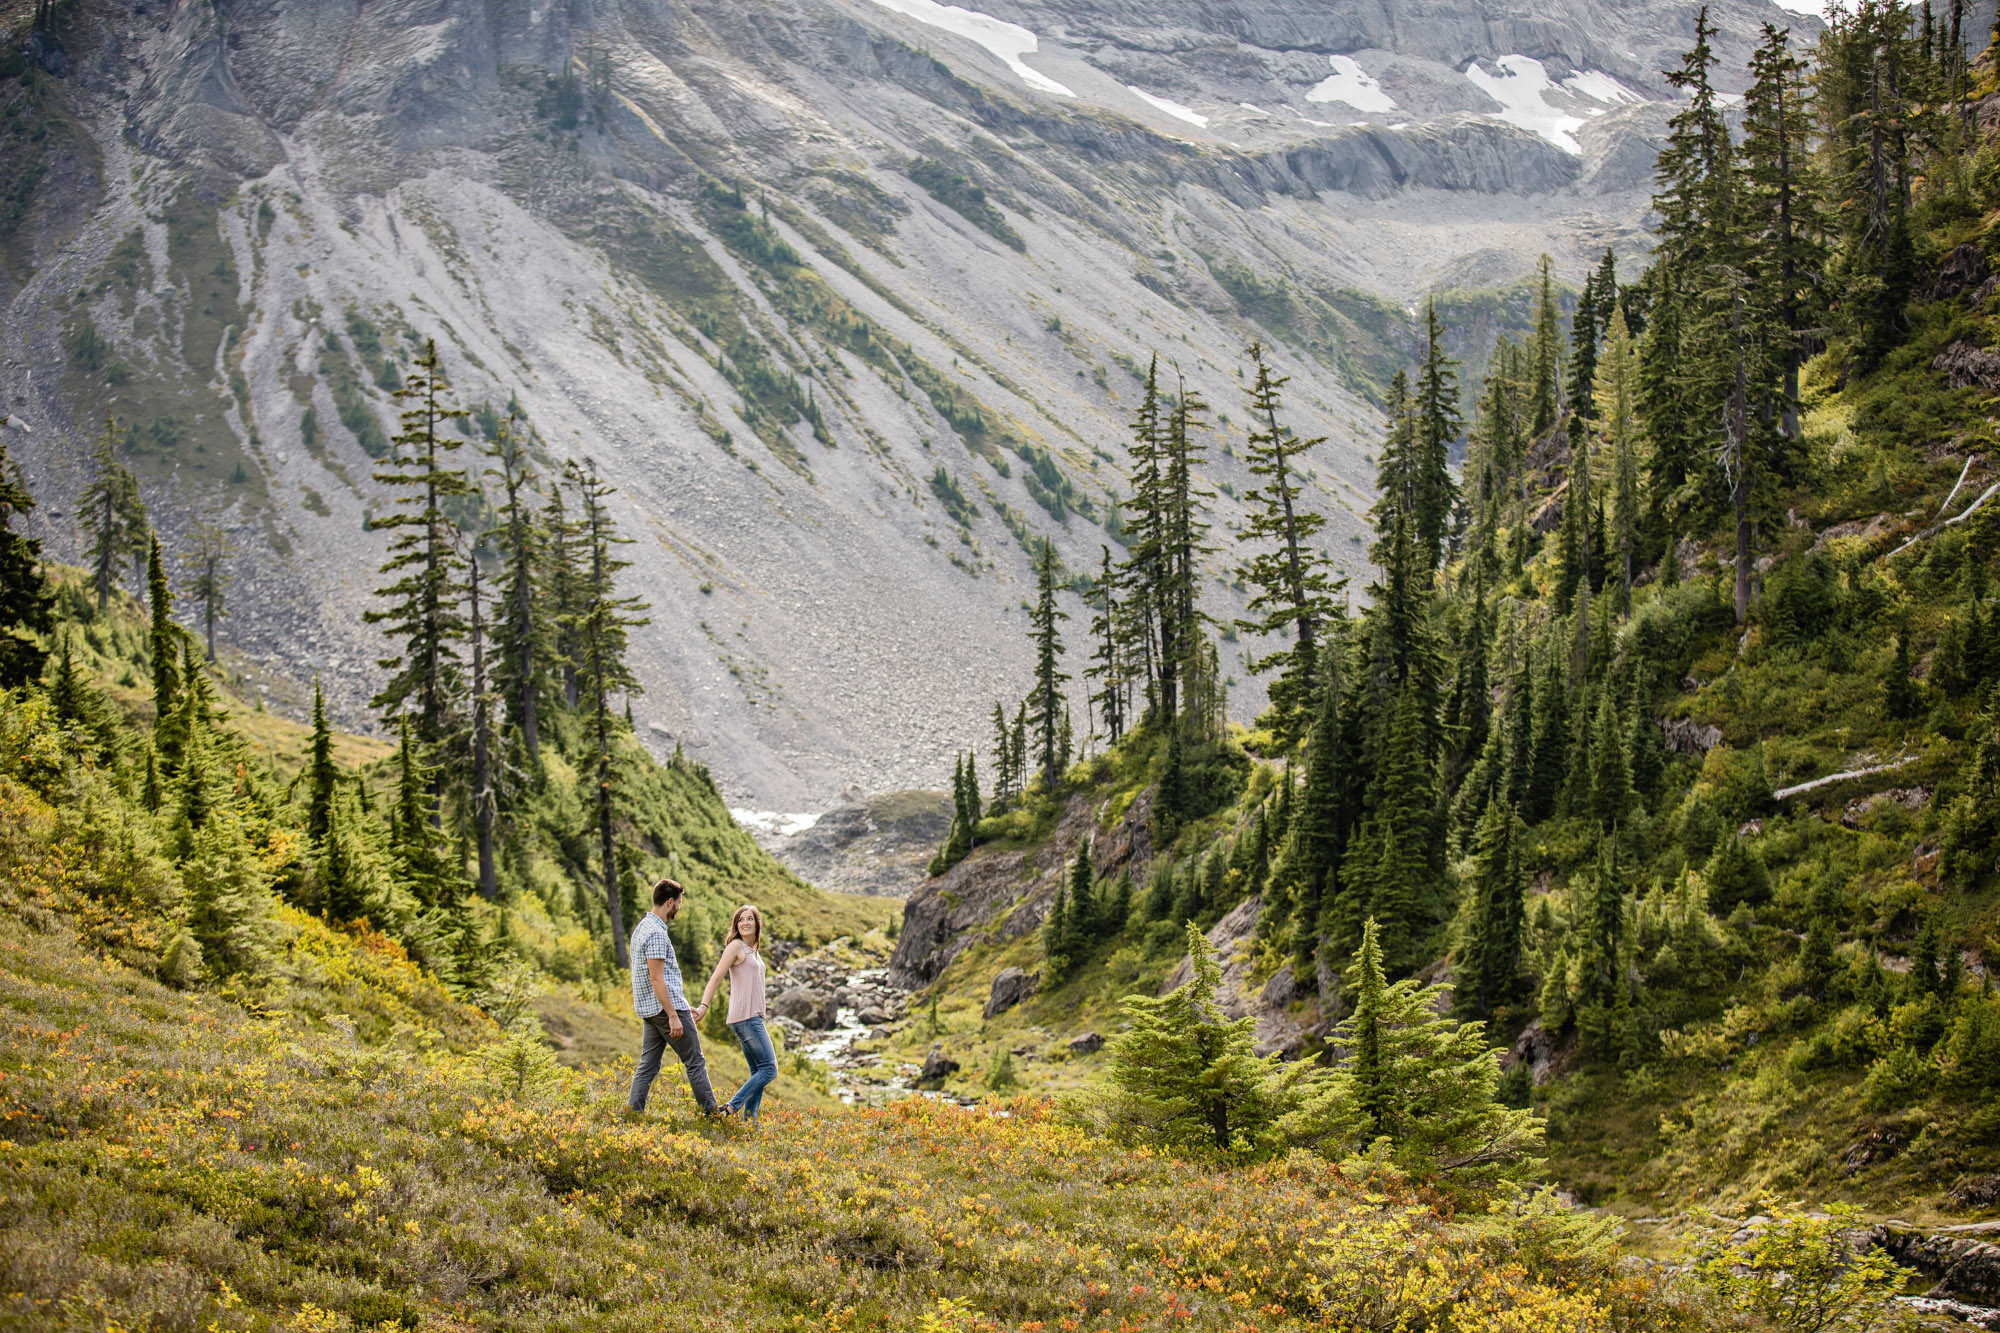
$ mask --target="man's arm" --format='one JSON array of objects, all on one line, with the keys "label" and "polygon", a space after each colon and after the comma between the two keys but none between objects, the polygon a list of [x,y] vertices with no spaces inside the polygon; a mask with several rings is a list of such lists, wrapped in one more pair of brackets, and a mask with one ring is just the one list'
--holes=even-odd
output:
[{"label": "man's arm", "polygon": [[671,1036],[678,1038],[682,1035],[682,1026],[666,984],[663,958],[647,958],[649,978],[654,993],[668,1018]]}]

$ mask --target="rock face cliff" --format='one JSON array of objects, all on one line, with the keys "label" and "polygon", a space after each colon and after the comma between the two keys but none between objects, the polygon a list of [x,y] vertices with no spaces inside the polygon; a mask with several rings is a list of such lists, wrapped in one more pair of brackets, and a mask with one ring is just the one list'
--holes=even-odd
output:
[{"label": "rock face cliff", "polygon": [[[544,471],[587,455],[610,480],[652,623],[635,635],[640,735],[663,749],[682,742],[740,802],[817,809],[843,789],[934,785],[954,750],[983,741],[990,704],[1025,688],[1028,549],[1048,535],[1074,569],[1095,568],[1124,479],[1123,430],[1149,353],[1222,413],[1210,441],[1218,536],[1240,520],[1243,346],[1270,343],[1301,435],[1325,434],[1309,479],[1335,552],[1358,573],[1380,380],[1414,348],[1410,313],[1426,294],[1518,280],[1544,249],[1572,276],[1607,245],[1635,256],[1666,66],[1692,20],[1677,4],[1441,5],[995,2],[987,13],[923,0],[579,0],[575,3],[75,0],[50,33],[12,29],[0,89],[0,293],[7,330],[0,393],[35,433],[14,441],[56,556],[78,551],[70,510],[91,438],[108,416],[173,553],[199,518],[227,527],[238,549],[226,639],[285,670],[318,669],[344,722],[356,726],[379,679],[380,638],[366,625],[389,495],[370,475],[396,425],[387,389],[433,338],[460,397],[490,424],[516,398],[538,431]],[[1733,0],[1715,8],[1734,64],[1771,5]],[[1203,595],[1219,615],[1237,605],[1224,552]],[[1241,712],[1258,704],[1228,643]]]}]

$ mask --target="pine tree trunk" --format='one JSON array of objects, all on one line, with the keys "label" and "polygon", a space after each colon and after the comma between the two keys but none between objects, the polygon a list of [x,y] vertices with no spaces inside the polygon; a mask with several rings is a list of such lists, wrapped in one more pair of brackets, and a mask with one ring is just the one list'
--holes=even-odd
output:
[{"label": "pine tree trunk", "polygon": [[470,562],[471,628],[473,668],[473,812],[477,838],[478,882],[480,895],[490,901],[497,897],[497,880],[494,857],[494,799],[491,786],[489,731],[490,721],[484,666],[482,624],[480,612],[478,559],[476,552]]},{"label": "pine tree trunk", "polygon": [[1753,551],[1752,526],[1748,512],[1748,476],[1740,471],[1733,493],[1736,533],[1735,570],[1735,616],[1738,627],[1746,624],[1750,605],[1751,576]]}]

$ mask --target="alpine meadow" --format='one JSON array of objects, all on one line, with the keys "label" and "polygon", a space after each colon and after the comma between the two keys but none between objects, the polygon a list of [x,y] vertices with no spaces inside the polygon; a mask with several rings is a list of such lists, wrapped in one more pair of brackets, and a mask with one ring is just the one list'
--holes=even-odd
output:
[{"label": "alpine meadow", "polygon": [[876,1329],[934,1333],[1935,1333],[2000,1326],[2000,199],[2000,13],[1959,0],[1551,2],[1213,0],[587,0],[542,8],[448,0],[32,0],[0,17],[0,1329],[134,1333]]}]

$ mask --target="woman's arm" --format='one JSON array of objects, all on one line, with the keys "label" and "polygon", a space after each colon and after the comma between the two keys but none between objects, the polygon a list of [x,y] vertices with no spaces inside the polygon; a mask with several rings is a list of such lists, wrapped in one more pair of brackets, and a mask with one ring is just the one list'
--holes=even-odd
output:
[{"label": "woman's arm", "polygon": [[[699,1010],[706,1011],[724,977],[735,960],[742,945],[740,940],[732,938],[724,949],[704,989]],[[696,1014],[698,1018],[705,1016],[705,1012]]]}]

